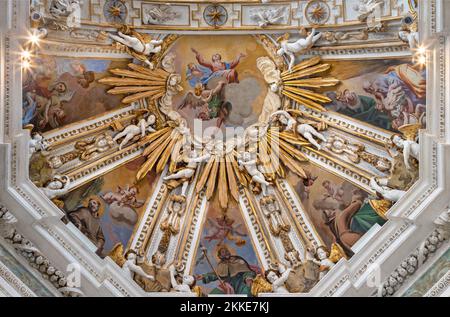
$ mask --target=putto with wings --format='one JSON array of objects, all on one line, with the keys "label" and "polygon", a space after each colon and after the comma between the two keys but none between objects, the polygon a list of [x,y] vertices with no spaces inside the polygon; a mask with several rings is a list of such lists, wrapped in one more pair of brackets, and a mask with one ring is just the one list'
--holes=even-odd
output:
[{"label": "putto with wings", "polygon": [[216,126],[220,127],[230,112],[232,107],[231,103],[224,100],[223,92],[226,85],[226,81],[219,81],[213,89],[208,88],[201,83],[197,83],[193,92],[191,91],[187,93],[182,102],[178,107],[178,111],[186,107],[193,109],[196,111],[195,117],[204,121],[211,120],[217,118]]},{"label": "putto with wings", "polygon": [[235,224],[235,220],[231,219],[224,213],[218,217],[214,220],[210,219],[207,219],[208,223],[210,227],[214,228],[214,232],[210,233],[203,238],[209,242],[213,241],[217,241],[217,245],[223,244],[224,240],[227,239],[231,241],[234,241],[237,246],[241,246],[245,244],[245,240],[241,238],[247,236],[247,235],[242,227],[242,224]]}]

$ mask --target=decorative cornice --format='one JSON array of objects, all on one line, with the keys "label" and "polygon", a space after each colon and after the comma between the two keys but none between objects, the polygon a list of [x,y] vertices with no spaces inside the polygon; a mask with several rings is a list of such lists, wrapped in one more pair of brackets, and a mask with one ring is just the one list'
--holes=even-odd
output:
[{"label": "decorative cornice", "polygon": [[32,242],[27,239],[16,230],[13,224],[17,222],[17,219],[9,212],[5,206],[0,205],[0,219],[1,233],[4,239],[12,245],[18,254],[22,256],[27,260],[31,267],[39,271],[43,278],[50,281],[56,289],[60,291],[62,295],[71,297],[76,296],[81,296],[84,294],[77,288],[68,287],[67,280],[65,274],[50,263],[50,261],[34,246]]},{"label": "decorative cornice", "polygon": [[431,258],[434,253],[440,248],[449,237],[450,233],[450,219],[448,216],[450,210],[445,210],[437,220],[437,226],[417,248],[407,257],[400,264],[387,278],[384,283],[381,284],[378,290],[378,296],[387,297],[392,296],[396,293],[409,277],[413,275],[419,268],[423,266],[426,261]]}]

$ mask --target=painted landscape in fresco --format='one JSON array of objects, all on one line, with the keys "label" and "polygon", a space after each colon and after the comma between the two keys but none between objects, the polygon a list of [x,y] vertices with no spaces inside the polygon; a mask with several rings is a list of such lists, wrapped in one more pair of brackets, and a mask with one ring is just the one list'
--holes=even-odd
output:
[{"label": "painted landscape in fresco", "polygon": [[375,224],[383,225],[385,221],[374,211],[368,202],[367,198],[368,194],[349,182],[314,165],[309,164],[304,167],[307,174],[308,178],[304,180],[289,172],[288,179],[296,192],[307,214],[318,233],[329,249],[333,242],[338,242],[344,249],[349,256],[353,255],[350,249],[357,240]]},{"label": "painted landscape in fresco", "polygon": [[221,210],[217,198],[209,204],[203,226],[201,237],[197,251],[193,272],[199,286],[202,288],[202,292],[206,294],[245,294],[251,296],[251,282],[255,276],[261,272],[258,260],[239,208],[236,202],[230,201],[229,206],[225,211]]},{"label": "painted landscape in fresco", "polygon": [[37,296],[44,297],[49,297],[54,295],[49,291],[48,286],[46,286],[34,275],[29,272],[27,268],[17,261],[15,257],[4,247],[0,244],[0,262],[4,265],[16,276],[34,292]]},{"label": "painted landscape in fresco", "polygon": [[119,242],[126,246],[131,238],[134,228],[144,210],[146,201],[154,189],[156,175],[150,172],[145,179],[136,184],[134,183],[136,173],[143,160],[138,158],[88,183],[60,198],[64,204],[63,209],[66,213],[68,219],[98,247],[97,253],[101,256],[106,256],[113,247]]},{"label": "painted landscape in fresco", "polygon": [[448,249],[415,283],[409,287],[407,291],[402,295],[405,297],[422,297],[448,272],[450,271],[450,249]]},{"label": "painted landscape in fresco", "polygon": [[58,128],[105,112],[120,107],[123,96],[115,96],[107,94],[108,86],[99,84],[97,80],[108,75],[108,69],[126,66],[128,60],[88,59],[49,56],[41,55],[35,61],[33,65],[23,76],[23,112],[22,125],[34,124],[34,131],[43,132]]},{"label": "painted landscape in fresco", "polygon": [[426,102],[425,98],[426,92],[426,79],[425,70],[411,64],[410,59],[388,59],[386,60],[375,60],[329,61],[332,66],[329,75],[338,78],[341,82],[337,89],[326,93],[333,101],[326,106],[326,108],[387,130],[395,131],[404,124],[419,123],[425,127],[426,121]]},{"label": "painted landscape in fresco", "polygon": [[195,119],[201,120],[203,128],[212,127],[246,127],[256,122],[258,117],[262,110],[262,106],[266,91],[266,84],[262,75],[256,66],[256,58],[268,55],[264,48],[251,36],[186,36],[179,39],[170,50],[168,54],[176,54],[175,63],[177,73],[181,74],[184,91],[175,101],[176,108],[187,120],[191,127]]}]

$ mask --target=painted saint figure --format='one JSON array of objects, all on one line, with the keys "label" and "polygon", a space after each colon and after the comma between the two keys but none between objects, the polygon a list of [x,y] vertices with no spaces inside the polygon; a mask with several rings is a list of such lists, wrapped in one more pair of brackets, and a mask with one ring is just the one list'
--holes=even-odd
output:
[{"label": "painted saint figure", "polygon": [[98,254],[102,253],[105,242],[104,234],[100,224],[101,211],[102,205],[98,198],[92,198],[88,200],[87,206],[83,206],[69,213],[68,216],[69,220],[85,235],[96,245]]},{"label": "painted saint figure", "polygon": [[196,275],[196,279],[201,281],[206,284],[219,280],[219,286],[213,289],[209,294],[246,294],[251,296],[251,283],[256,276],[256,272],[251,267],[245,259],[236,255],[232,255],[226,246],[221,246],[218,250],[217,255],[219,262],[214,271],[206,274]]},{"label": "painted saint figure", "polygon": [[[227,81],[227,83],[239,83],[237,71],[235,69],[239,63],[242,58],[246,57],[246,54],[241,53],[237,56],[235,60],[229,63],[227,62],[223,62],[220,54],[216,53],[212,56],[211,61],[207,61],[196,49],[192,48],[190,49],[196,54],[196,58],[199,64],[204,67],[210,70],[211,73],[209,77],[202,80],[202,84],[207,84],[211,79],[219,77],[220,78],[225,78]],[[200,71],[204,71],[204,68],[199,69]]]}]

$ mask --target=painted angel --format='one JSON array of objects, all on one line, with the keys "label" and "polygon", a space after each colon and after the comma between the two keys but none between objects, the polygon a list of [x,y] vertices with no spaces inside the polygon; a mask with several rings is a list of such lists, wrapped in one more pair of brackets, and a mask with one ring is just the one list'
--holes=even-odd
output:
[{"label": "painted angel", "polygon": [[231,111],[232,105],[228,102],[223,100],[223,90],[226,84],[226,81],[219,81],[214,89],[209,89],[200,83],[197,84],[193,92],[188,92],[184,98],[182,103],[178,106],[179,110],[187,107],[198,110],[196,117],[204,121],[218,118],[215,126],[220,127]]},{"label": "painted angel", "polygon": [[203,238],[207,241],[217,241],[217,244],[222,244],[225,239],[236,242],[234,243],[239,246],[245,244],[245,240],[240,237],[246,237],[247,235],[244,230],[241,224],[234,224],[234,220],[229,218],[226,214],[221,215],[223,216],[218,217],[214,220],[208,218],[207,220],[208,224],[212,227],[214,231]]}]

